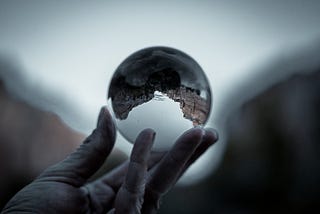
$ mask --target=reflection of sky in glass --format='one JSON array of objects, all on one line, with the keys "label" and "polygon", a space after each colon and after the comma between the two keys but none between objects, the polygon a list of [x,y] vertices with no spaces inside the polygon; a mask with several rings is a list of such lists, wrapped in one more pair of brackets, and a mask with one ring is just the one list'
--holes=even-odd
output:
[{"label": "reflection of sky in glass", "polygon": [[193,127],[192,122],[189,120],[184,118],[179,103],[174,101],[165,95],[158,92],[156,97],[155,97],[150,101],[136,107],[130,112],[128,118],[125,120],[116,120],[118,127],[131,142],[134,142],[134,140],[137,136],[137,134],[147,127],[154,129],[157,133],[156,138],[154,144],[154,148],[158,150],[164,150],[168,149],[183,132]]},{"label": "reflection of sky in glass", "polygon": [[[294,0],[270,1],[255,1],[251,0],[235,1],[137,1],[46,1],[35,0],[23,1],[1,0],[0,5],[0,54],[10,54],[18,59],[23,69],[23,77],[29,87],[34,87],[37,92],[42,88],[63,96],[72,106],[68,111],[59,105],[46,106],[45,102],[34,100],[33,96],[27,94],[27,99],[57,113],[72,127],[87,133],[94,127],[99,109],[105,102],[107,84],[116,68],[127,55],[144,47],[158,45],[172,46],[188,53],[200,64],[209,79],[213,95],[213,109],[209,125],[218,128],[223,139],[222,126],[224,104],[229,95],[237,86],[257,72],[256,66],[270,59],[274,54],[285,53],[320,36],[320,1],[315,0],[307,1]],[[118,136],[119,144],[128,149],[122,138]],[[46,99],[51,100],[46,94]]]}]

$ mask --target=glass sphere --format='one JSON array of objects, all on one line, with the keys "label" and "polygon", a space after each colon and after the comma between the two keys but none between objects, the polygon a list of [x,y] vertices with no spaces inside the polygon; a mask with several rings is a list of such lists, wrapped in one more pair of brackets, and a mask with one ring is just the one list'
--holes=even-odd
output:
[{"label": "glass sphere", "polygon": [[153,148],[154,151],[161,151],[168,150],[182,133],[190,128],[197,126],[204,126],[208,118],[211,108],[211,93],[208,81],[202,69],[196,61],[186,54],[176,49],[165,47],[152,47],[143,49],[132,54],[121,63],[114,73],[109,87],[108,98],[108,103],[110,107],[119,131],[129,142],[134,143],[137,136],[144,128],[153,128],[156,132],[156,136]]}]

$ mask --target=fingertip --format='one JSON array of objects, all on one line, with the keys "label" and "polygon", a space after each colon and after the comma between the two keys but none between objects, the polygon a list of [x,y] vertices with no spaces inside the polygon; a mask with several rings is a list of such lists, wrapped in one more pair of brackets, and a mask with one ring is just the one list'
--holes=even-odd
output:
[{"label": "fingertip", "polygon": [[209,139],[213,143],[217,142],[219,138],[219,134],[218,134],[217,130],[216,130],[212,128],[206,128],[205,131],[205,138]]},{"label": "fingertip", "polygon": [[103,126],[103,125],[105,121],[105,120],[113,118],[111,116],[111,115],[108,110],[106,106],[102,106],[99,113],[97,127],[99,127]]},{"label": "fingertip", "polygon": [[171,153],[178,154],[178,153],[184,155],[184,153],[189,153],[194,151],[201,143],[203,139],[205,132],[205,131],[203,128],[199,127],[195,127],[190,129],[185,132],[180,136],[171,150],[170,149]]},{"label": "fingertip", "polygon": [[141,133],[143,133],[145,135],[150,135],[152,143],[154,141],[156,134],[156,133],[153,129],[149,128],[144,129]]},{"label": "fingertip", "polygon": [[106,106],[102,106],[100,110],[98,118],[97,127],[96,129],[100,131],[101,133],[105,134],[105,133],[109,135],[109,137],[111,140],[115,140],[116,134],[116,128],[111,115],[107,107]]},{"label": "fingertip", "polygon": [[205,129],[200,126],[197,126],[193,128],[193,131],[200,132],[198,133],[202,136],[204,136],[205,132]]},{"label": "fingertip", "polygon": [[147,128],[145,129],[139,133],[138,137],[136,139],[135,143],[139,143],[138,142],[142,144],[150,144],[151,148],[153,145],[156,133],[153,129],[149,128]]},{"label": "fingertip", "polygon": [[136,139],[134,146],[132,151],[131,160],[135,160],[139,162],[145,162],[149,158],[149,154],[153,145],[155,137],[155,131],[152,129],[149,128],[147,129],[142,130]]},{"label": "fingertip", "polygon": [[205,134],[205,130],[201,127],[196,127],[192,128],[186,131],[182,136],[182,138],[187,138],[185,139],[192,140],[193,142],[197,142],[197,140],[201,142],[201,140]]},{"label": "fingertip", "polygon": [[103,118],[106,106],[102,106],[100,109],[98,118],[98,122]]}]

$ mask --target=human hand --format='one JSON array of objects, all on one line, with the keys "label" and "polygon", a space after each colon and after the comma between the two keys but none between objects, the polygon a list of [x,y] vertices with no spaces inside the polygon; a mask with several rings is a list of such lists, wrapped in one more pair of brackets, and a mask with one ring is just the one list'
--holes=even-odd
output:
[{"label": "human hand", "polygon": [[90,183],[86,182],[98,169],[103,163],[112,150],[115,140],[116,131],[110,115],[105,107],[100,111],[97,127],[78,149],[61,162],[47,169],[34,181],[28,185],[15,195],[4,208],[3,213],[107,213],[154,213],[158,210],[161,197],[172,187],[187,168],[212,144],[217,140],[217,134],[213,131],[196,128],[190,130],[183,134],[169,152],[150,153],[155,133],[150,129],[146,129],[139,134],[133,148],[130,160],[124,163],[109,173]]}]

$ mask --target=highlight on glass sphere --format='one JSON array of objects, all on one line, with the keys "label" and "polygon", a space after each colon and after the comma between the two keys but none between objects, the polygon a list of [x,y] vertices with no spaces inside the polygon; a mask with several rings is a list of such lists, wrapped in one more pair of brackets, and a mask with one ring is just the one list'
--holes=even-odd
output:
[{"label": "highlight on glass sphere", "polygon": [[134,143],[137,136],[144,128],[153,128],[156,132],[156,136],[153,148],[154,151],[163,151],[168,150],[182,133],[191,128],[197,126],[204,126],[208,118],[211,107],[211,93],[208,81],[202,69],[196,61],[186,54],[179,50],[167,47],[150,47],[138,51],[132,54],[121,63],[114,73],[110,83],[108,95],[108,105],[115,119],[116,124],[119,131],[129,142]]}]

